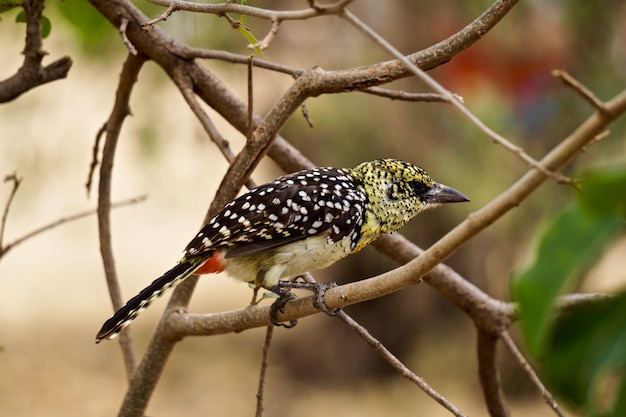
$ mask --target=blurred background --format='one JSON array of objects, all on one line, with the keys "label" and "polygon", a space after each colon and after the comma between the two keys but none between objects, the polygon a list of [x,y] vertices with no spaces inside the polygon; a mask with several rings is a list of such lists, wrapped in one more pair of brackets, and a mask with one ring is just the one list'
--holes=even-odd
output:
[{"label": "blurred background", "polygon": [[[112,311],[99,253],[96,216],[58,227],[23,243],[0,259],[0,416],[109,415],[117,413],[127,385],[118,343],[93,344],[95,333]],[[593,112],[587,104],[550,75],[553,69],[565,69],[605,100],[622,90],[626,81],[626,3],[621,0],[555,2],[523,1],[481,41],[431,73],[442,85],[463,97],[465,104],[492,128],[539,158]],[[119,73],[126,53],[116,31],[85,1],[68,0],[48,4],[45,13],[52,23],[52,32],[43,45],[51,60],[67,55],[75,61],[68,78],[38,88],[0,107],[0,175],[16,172],[23,180],[6,221],[5,245],[38,227],[96,205],[96,192],[87,195],[85,187],[95,136],[111,111]],[[130,298],[174,263],[198,228],[227,166],[175,88],[155,64],[146,64],[131,99],[132,116],[124,124],[114,168],[113,201],[147,194],[148,201],[112,212],[114,249],[124,297]],[[470,213],[497,196],[528,169],[521,161],[495,145],[446,103],[402,103],[358,93],[311,98],[306,104],[315,128],[310,128],[299,112],[293,115],[281,134],[318,165],[346,167],[378,157],[401,158],[423,166],[435,179],[467,193],[472,203],[445,207],[417,218],[401,232],[422,247],[427,247]],[[276,330],[267,384],[266,409],[267,416],[377,415],[449,415],[443,409],[398,375],[339,321],[318,315],[302,320],[294,330]],[[477,376],[474,330],[470,320],[425,283],[346,310],[419,375],[468,415],[486,415]],[[235,335],[188,339],[178,344],[147,410],[151,416],[249,415],[253,413],[264,328]],[[572,189],[548,182],[521,206],[468,243],[446,263],[493,297],[509,300],[509,278],[532,257],[534,237],[550,217],[572,199]],[[416,52],[448,37],[476,18],[491,2],[449,0],[432,2],[361,0],[350,9],[404,53]],[[340,69],[390,59],[385,53],[336,17],[285,23],[263,58],[302,68]],[[248,54],[246,39],[217,17],[177,13],[160,26],[174,37],[195,46]],[[189,309],[195,312],[214,312],[240,308],[250,301],[249,287],[223,276],[207,276],[200,281]],[[506,395],[516,415],[554,415],[505,352],[501,356]],[[397,266],[370,248],[314,275],[320,280],[352,281],[373,276]],[[564,172],[572,177],[586,167],[624,163],[625,120],[613,124],[610,136],[576,159]],[[0,80],[9,77],[21,65],[24,25],[13,22],[15,13],[4,13],[0,25]],[[256,69],[254,109],[262,116],[291,83],[290,77]],[[600,264],[587,288],[609,290],[623,284],[604,279],[623,275],[625,242],[620,242]],[[245,67],[210,60],[204,64],[245,101]],[[161,300],[134,322],[132,329],[139,358],[167,301]],[[214,114],[219,128],[235,149],[241,149],[243,137]],[[253,176],[259,184],[282,173],[268,161]],[[395,82],[391,87],[414,92],[428,92],[424,86],[412,79]],[[304,7],[302,2],[249,2],[253,5],[280,9]],[[268,23],[249,18],[247,24],[260,40],[269,28]],[[0,209],[11,192],[10,184],[0,185]],[[164,10],[141,3],[148,16],[154,17]]]}]

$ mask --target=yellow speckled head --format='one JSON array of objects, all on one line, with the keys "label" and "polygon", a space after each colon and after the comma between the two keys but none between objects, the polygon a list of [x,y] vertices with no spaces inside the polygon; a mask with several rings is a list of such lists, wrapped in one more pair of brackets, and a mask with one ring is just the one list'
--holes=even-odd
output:
[{"label": "yellow speckled head", "polygon": [[443,203],[470,201],[467,197],[452,188],[436,182],[421,168],[405,161],[390,159],[381,159],[363,163],[350,170],[351,175],[360,182],[369,199],[370,207],[370,213],[374,218],[367,220],[378,224],[382,233],[389,233],[400,228],[419,213]]}]

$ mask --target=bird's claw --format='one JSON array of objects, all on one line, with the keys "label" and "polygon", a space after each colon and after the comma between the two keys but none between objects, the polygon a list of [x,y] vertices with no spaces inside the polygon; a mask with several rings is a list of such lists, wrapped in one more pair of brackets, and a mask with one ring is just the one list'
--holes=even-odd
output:
[{"label": "bird's claw", "polygon": [[306,289],[314,292],[313,306],[324,313],[330,316],[336,316],[341,310],[340,308],[332,309],[327,306],[324,296],[327,290],[337,286],[336,282],[327,283],[288,281],[279,281],[278,285],[269,289],[280,297],[271,305],[270,314],[271,323],[277,326],[281,326],[287,328],[292,328],[297,324],[297,320],[290,320],[289,324],[282,323],[277,320],[277,316],[278,312],[283,313],[286,303],[296,298],[294,294],[289,290],[294,289]]},{"label": "bird's claw", "polygon": [[288,301],[295,299],[296,297],[292,292],[287,289],[277,286],[271,289],[271,291],[277,294],[280,297],[272,303],[270,307],[270,317],[271,323],[275,326],[279,326],[287,328],[293,328],[297,323],[297,319],[290,320],[288,324],[287,323],[279,322],[277,318],[278,312],[284,313],[284,307]]},{"label": "bird's claw", "polygon": [[338,315],[341,310],[340,308],[330,309],[327,305],[324,297],[327,290],[338,286],[334,281],[329,283],[316,283],[315,296],[313,302],[313,306],[324,313],[330,316],[334,316]]}]

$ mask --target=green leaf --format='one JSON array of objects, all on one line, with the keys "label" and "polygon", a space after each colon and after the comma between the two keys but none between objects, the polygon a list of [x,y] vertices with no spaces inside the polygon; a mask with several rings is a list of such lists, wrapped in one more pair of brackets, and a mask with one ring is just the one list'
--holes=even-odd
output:
[{"label": "green leaf", "polygon": [[[41,15],[41,22],[42,38],[45,38],[44,39],[48,37],[51,31],[51,23],[49,19],[45,16]],[[16,17],[15,22],[22,23],[26,23],[27,21],[25,12],[23,10],[18,13]]]},{"label": "green leaf", "polygon": [[626,292],[615,297],[596,303],[584,305],[573,311],[560,315],[555,322],[552,334],[546,343],[543,360],[544,372],[554,390],[574,405],[586,408],[586,415],[603,415],[622,416],[626,415],[626,381],[624,369],[626,368],[626,327],[623,322],[626,317]]},{"label": "green leaf", "polygon": [[258,42],[258,41],[255,37],[245,26],[241,25],[239,27],[238,25],[238,30],[243,34],[251,45],[254,45],[255,52],[260,56],[263,56],[263,53],[260,47],[257,46]]},{"label": "green leaf", "polygon": [[606,246],[615,236],[622,226],[622,219],[616,215],[600,217],[593,216],[579,205],[574,205],[558,215],[541,240],[535,263],[515,280],[513,286],[513,296],[518,301],[522,319],[521,323],[528,346],[534,355],[541,356],[542,349],[550,328],[550,322],[556,298],[562,291],[599,259]]},{"label": "green leaf", "polygon": [[626,415],[626,327],[623,322],[626,317],[626,292],[603,301],[580,306],[574,311],[556,314],[555,300],[601,258],[606,248],[626,226],[626,170],[619,168],[592,172],[583,175],[578,202],[556,217],[541,239],[535,263],[515,280],[512,288],[515,299],[519,302],[522,328],[529,350],[538,360],[546,379],[552,386],[553,391],[567,399],[570,403],[584,409],[584,414],[588,416],[620,417]]},{"label": "green leaf", "polygon": [[49,19],[45,16],[42,15],[41,20],[42,38],[44,39],[48,37],[50,35],[51,31],[51,23]]},{"label": "green leaf", "polygon": [[581,186],[581,201],[584,206],[595,214],[600,215],[616,213],[620,215],[624,218],[626,217],[626,169],[621,167],[609,169],[598,170],[587,173],[582,177]]},{"label": "green leaf", "polygon": [[[256,46],[258,44],[258,40],[256,38],[245,25],[247,19],[246,15],[241,15],[238,21],[240,24],[238,27],[238,29],[244,36],[250,44],[254,46],[255,51],[259,56],[263,56],[263,53],[260,47]],[[242,0],[240,5],[247,6],[247,0]]]}]

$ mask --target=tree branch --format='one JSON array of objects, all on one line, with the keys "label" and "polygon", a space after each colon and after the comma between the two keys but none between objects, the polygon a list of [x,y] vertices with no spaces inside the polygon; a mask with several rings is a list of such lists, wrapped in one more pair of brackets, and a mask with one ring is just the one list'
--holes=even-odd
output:
[{"label": "tree branch", "polygon": [[604,104],[594,93],[579,82],[566,71],[562,70],[555,70],[551,73],[563,82],[563,84],[569,87],[577,93],[597,110],[601,112],[607,111]]},{"label": "tree branch", "polygon": [[18,97],[24,93],[40,85],[66,77],[72,64],[72,60],[68,57],[64,57],[51,63],[45,67],[41,65],[43,58],[46,54],[42,49],[42,41],[41,22],[42,12],[44,8],[44,0],[24,0],[22,4],[26,17],[26,34],[23,64],[14,75],[7,79],[0,82],[0,103],[8,102]]},{"label": "tree branch", "polygon": [[264,341],[262,352],[262,357],[259,378],[259,384],[257,394],[257,402],[255,416],[258,417],[262,417],[263,411],[263,403],[265,388],[265,383],[269,361],[269,351],[271,344],[273,334],[275,326],[271,325],[266,328],[266,335]]},{"label": "tree branch", "polygon": [[[231,148],[228,140],[223,137],[209,116],[204,110],[196,98],[193,92],[191,80],[185,74],[177,73],[173,79],[183,96],[185,100],[200,122],[205,131],[211,140],[217,147],[228,162],[231,163],[235,160],[235,155]],[[246,185],[249,189],[255,187],[253,180],[247,179]]]},{"label": "tree branch", "polygon": [[[18,238],[4,246],[0,243],[0,258],[18,245],[29,239],[62,225],[97,213],[97,210],[93,209],[81,212],[65,217],[63,217],[36,229]],[[146,197],[144,196],[141,196],[111,204],[111,209],[129,205],[133,205],[145,201]]]},{"label": "tree branch", "polygon": [[498,369],[496,361],[497,357],[497,343],[499,339],[498,335],[478,329],[477,350],[479,374],[485,401],[491,417],[509,417],[510,414],[503,396]]},{"label": "tree branch", "polygon": [[[121,73],[114,106],[110,116],[106,123],[106,140],[104,145],[101,165],[98,198],[98,223],[101,253],[107,284],[113,305],[115,310],[119,309],[124,303],[115,266],[111,237],[110,217],[111,201],[111,183],[113,164],[116,149],[122,124],[129,112],[129,100],[132,89],[137,80],[138,73],[146,60],[146,56],[129,54],[125,62]],[[120,344],[123,354],[128,378],[130,379],[136,366],[136,360],[134,354],[130,332],[125,332],[120,338]]]},{"label": "tree branch", "polygon": [[4,208],[1,220],[0,221],[0,258],[9,250],[12,245],[10,244],[5,247],[3,243],[6,224],[10,207],[20,185],[22,181],[22,179],[18,177],[16,173],[6,175],[3,182],[12,182],[13,186],[10,193]]},{"label": "tree branch", "polygon": [[222,16],[228,13],[234,13],[273,21],[294,20],[305,20],[311,18],[333,14],[339,14],[352,0],[341,0],[333,4],[323,5],[319,5],[305,9],[289,11],[277,11],[242,5],[233,2],[229,2],[214,4],[199,3],[182,0],[147,0],[150,2],[157,5],[170,8],[172,7],[178,10],[199,13],[207,13]]}]

